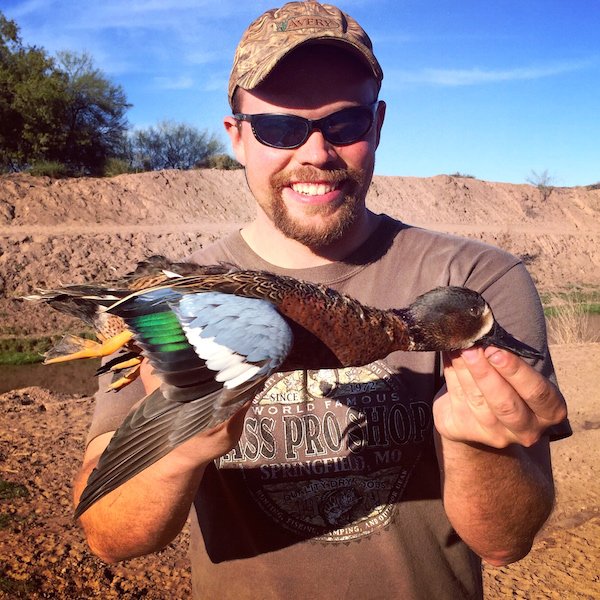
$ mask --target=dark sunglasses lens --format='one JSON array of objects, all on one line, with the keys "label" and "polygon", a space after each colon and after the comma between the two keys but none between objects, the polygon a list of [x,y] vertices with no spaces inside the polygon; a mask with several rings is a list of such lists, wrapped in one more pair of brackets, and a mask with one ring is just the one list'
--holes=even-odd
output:
[{"label": "dark sunglasses lens", "polygon": [[349,144],[357,141],[363,137],[371,128],[373,121],[373,113],[371,109],[366,107],[353,107],[336,112],[323,120],[323,133],[327,140],[331,143],[340,145]]},{"label": "dark sunglasses lens", "polygon": [[[275,148],[290,149],[298,147],[306,141],[310,132],[311,125],[306,119],[293,115],[275,115],[264,114],[252,116],[252,127],[255,135],[261,143]],[[315,128],[321,130],[324,136],[330,143],[338,145],[345,145],[353,143],[361,139],[371,128],[373,121],[373,112],[370,107],[358,106],[341,110],[314,122]]]},{"label": "dark sunglasses lens", "polygon": [[254,119],[253,126],[255,134],[261,142],[269,146],[280,148],[293,148],[302,144],[306,139],[308,132],[308,125],[304,119],[291,115],[263,115]]}]

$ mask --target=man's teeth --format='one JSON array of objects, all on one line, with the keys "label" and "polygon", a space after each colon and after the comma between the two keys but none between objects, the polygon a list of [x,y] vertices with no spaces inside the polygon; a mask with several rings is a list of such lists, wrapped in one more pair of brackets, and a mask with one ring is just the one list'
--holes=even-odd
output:
[{"label": "man's teeth", "polygon": [[319,195],[323,195],[330,192],[335,190],[335,186],[333,184],[313,183],[292,183],[291,187],[295,192],[306,195],[315,196]]}]

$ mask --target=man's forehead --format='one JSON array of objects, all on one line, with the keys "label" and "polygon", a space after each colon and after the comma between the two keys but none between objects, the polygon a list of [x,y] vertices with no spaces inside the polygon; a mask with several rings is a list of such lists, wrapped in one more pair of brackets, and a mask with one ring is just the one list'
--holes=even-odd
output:
[{"label": "man's forehead", "polygon": [[301,76],[308,77],[323,73],[331,75],[335,71],[342,71],[343,76],[355,79],[370,78],[374,79],[372,74],[361,58],[347,48],[342,48],[331,43],[320,42],[322,43],[308,43],[300,46],[289,53],[282,59],[265,80],[265,84],[278,77],[286,76],[291,78]]},{"label": "man's forehead", "polygon": [[251,95],[270,102],[276,99],[289,105],[310,104],[317,106],[338,96],[342,99],[349,96],[359,102],[373,102],[376,98],[378,87],[376,81],[359,60],[350,53],[333,47],[322,45],[300,48],[283,59],[264,82],[252,91],[238,90],[240,97]]},{"label": "man's forehead", "polygon": [[[298,81],[288,86],[281,85],[262,86],[253,90],[238,89],[236,93],[237,104],[239,112],[278,112],[275,107],[287,110],[315,109],[325,106],[341,104],[371,105],[377,98],[377,86],[375,82],[366,80],[356,85],[351,85],[346,81],[341,85],[321,86],[321,89],[314,87],[299,85]],[[321,80],[325,84],[329,80]]]}]

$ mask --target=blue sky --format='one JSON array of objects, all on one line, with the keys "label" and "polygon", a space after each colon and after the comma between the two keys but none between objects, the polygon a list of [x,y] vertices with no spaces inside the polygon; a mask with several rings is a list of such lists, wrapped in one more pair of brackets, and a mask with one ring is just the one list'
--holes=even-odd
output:
[{"label": "blue sky", "polygon": [[[600,0],[339,0],[336,5],[356,18],[369,33],[385,75],[381,96],[389,105],[376,167],[376,174],[428,177],[439,174],[459,172],[490,181],[525,182],[533,173],[547,171],[556,186],[586,185],[600,181]],[[221,134],[222,117],[228,112],[226,88],[234,48],[248,23],[275,3],[269,0],[0,0],[0,11],[18,23],[24,43],[44,47],[51,55],[60,50],[88,51],[97,65],[111,80],[122,85],[132,106],[127,116],[132,126],[147,127],[165,119],[186,123]]]}]

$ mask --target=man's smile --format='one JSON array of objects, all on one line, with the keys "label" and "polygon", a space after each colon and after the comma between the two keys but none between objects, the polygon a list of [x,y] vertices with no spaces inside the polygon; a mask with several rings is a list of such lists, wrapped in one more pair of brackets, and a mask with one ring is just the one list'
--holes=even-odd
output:
[{"label": "man's smile", "polygon": [[338,200],[342,193],[341,187],[339,183],[325,182],[291,182],[288,188],[293,194],[283,192],[285,197],[290,200],[307,204],[323,204],[332,202]]},{"label": "man's smile", "polygon": [[313,196],[318,196],[323,195],[336,189],[336,185],[329,183],[310,183],[296,182],[291,184],[291,188],[296,192],[304,195]]}]

